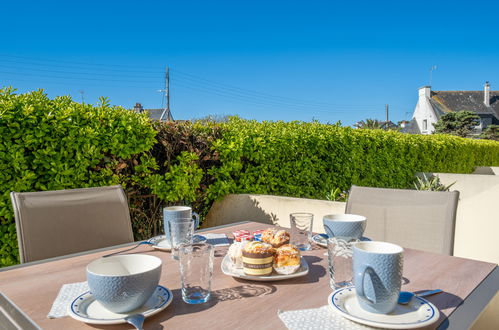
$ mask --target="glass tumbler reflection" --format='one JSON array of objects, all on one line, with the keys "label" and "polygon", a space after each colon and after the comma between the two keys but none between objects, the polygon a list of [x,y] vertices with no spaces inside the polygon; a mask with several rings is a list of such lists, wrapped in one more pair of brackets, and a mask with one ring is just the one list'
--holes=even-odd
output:
[{"label": "glass tumbler reflection", "polygon": [[357,240],[348,240],[334,237],[327,240],[328,254],[328,259],[330,286],[333,290],[343,287],[352,285],[353,271],[353,244],[359,241]]},{"label": "glass tumbler reflection", "polygon": [[189,304],[198,304],[206,302],[209,300],[211,291],[211,283],[213,272],[214,249],[212,245],[205,243],[198,243],[196,244],[189,244],[181,245],[179,249],[179,253],[182,297],[185,302]]},{"label": "glass tumbler reflection", "polygon": [[290,213],[291,235],[291,243],[297,246],[301,251],[306,251],[311,249],[311,244],[313,221],[313,214],[309,213]]},{"label": "glass tumbler reflection", "polygon": [[183,218],[181,219],[177,219],[174,221],[169,221],[168,224],[170,231],[170,236],[171,252],[172,258],[178,260],[178,251],[181,244],[192,244],[195,226],[195,221],[192,220],[192,218]]}]

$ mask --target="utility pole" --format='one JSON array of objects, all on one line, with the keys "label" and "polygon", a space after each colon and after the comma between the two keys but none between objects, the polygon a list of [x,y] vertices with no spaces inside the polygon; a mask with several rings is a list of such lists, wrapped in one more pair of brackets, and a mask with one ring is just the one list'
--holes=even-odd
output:
[{"label": "utility pole", "polygon": [[83,105],[84,101],[84,92],[85,91],[81,90],[79,92],[81,95],[81,102]]},{"label": "utility pole", "polygon": [[389,121],[389,105],[387,104],[385,105],[386,113],[386,123],[390,122]]},{"label": "utility pole", "polygon": [[164,117],[167,120],[173,120],[170,109],[170,102],[169,83],[169,68],[167,64],[166,68],[165,75],[165,88],[166,89],[162,90],[165,94],[166,102],[166,106],[160,118],[161,121]]}]

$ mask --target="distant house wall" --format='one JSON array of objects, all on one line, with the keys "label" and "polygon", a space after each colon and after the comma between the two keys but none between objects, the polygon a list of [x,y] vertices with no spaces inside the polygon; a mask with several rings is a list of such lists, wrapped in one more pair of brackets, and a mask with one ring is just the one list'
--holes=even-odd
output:
[{"label": "distant house wall", "polygon": [[419,93],[418,101],[414,110],[413,119],[416,123],[421,134],[432,134],[434,130],[433,124],[437,122],[438,119],[431,105],[429,100],[431,91],[429,86],[424,86],[419,89]]}]

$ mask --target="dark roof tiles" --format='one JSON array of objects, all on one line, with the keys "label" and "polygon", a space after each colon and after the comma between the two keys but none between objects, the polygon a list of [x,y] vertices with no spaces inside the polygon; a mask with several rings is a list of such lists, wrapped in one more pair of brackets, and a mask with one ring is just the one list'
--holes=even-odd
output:
[{"label": "dark roof tiles", "polygon": [[485,115],[490,114],[499,119],[499,91],[490,91],[490,106],[486,106],[484,103],[484,91],[431,91],[431,98],[430,102],[435,109],[443,113],[462,111],[462,110],[475,112],[480,115]]}]

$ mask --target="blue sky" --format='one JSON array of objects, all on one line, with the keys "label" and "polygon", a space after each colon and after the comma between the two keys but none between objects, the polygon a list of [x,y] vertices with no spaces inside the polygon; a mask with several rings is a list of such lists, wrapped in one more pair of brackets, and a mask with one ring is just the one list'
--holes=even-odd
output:
[{"label": "blue sky", "polygon": [[22,92],[42,88],[51,96],[71,94],[76,100],[81,100],[81,91],[86,102],[94,103],[100,95],[110,97],[111,103],[130,108],[139,101],[147,108],[161,107],[164,69],[167,64],[171,69],[171,109],[175,119],[188,119],[214,115],[236,114],[242,117],[260,120],[294,120],[332,122],[340,120],[347,125],[366,118],[384,119],[384,104],[390,105],[390,120],[410,119],[417,99],[417,87],[428,84],[430,67],[437,64],[432,85],[434,90],[481,90],[485,81],[490,80],[493,89],[499,89],[499,44],[496,40],[498,6],[494,2],[424,1],[184,1],[3,1],[0,25],[3,34],[0,44],[0,86],[11,85]]}]

